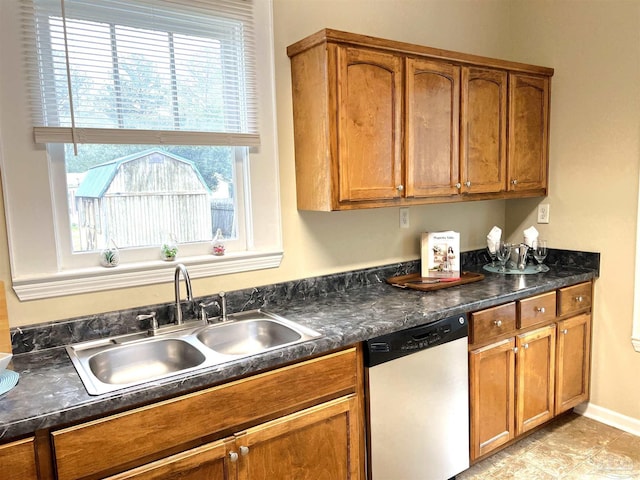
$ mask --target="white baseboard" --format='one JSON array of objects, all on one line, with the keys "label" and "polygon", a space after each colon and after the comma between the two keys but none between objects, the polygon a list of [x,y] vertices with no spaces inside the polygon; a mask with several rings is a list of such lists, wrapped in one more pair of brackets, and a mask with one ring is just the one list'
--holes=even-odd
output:
[{"label": "white baseboard", "polygon": [[632,418],[602,407],[589,403],[584,403],[574,408],[574,411],[578,414],[582,415],[605,424],[635,435],[640,436],[640,419]]}]

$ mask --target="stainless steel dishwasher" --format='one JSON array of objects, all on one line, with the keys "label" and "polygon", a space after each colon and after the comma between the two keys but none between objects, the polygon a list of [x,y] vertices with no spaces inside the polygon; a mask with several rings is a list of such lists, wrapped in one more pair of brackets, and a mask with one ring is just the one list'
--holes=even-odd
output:
[{"label": "stainless steel dishwasher", "polygon": [[468,323],[465,315],[456,315],[427,324],[368,340],[365,357],[367,369],[367,410],[370,427],[368,434],[368,471],[370,480],[448,480],[469,467],[469,445],[468,342]]}]

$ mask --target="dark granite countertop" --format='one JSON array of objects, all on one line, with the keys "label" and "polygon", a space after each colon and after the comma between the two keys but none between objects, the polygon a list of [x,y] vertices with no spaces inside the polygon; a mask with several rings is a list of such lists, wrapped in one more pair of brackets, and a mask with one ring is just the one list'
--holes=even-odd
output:
[{"label": "dark granite countertop", "polygon": [[[319,293],[306,295],[299,285],[285,292],[279,302],[261,302],[266,309],[320,332],[324,336],[311,341],[222,365],[99,396],[89,396],[62,346],[15,354],[12,368],[21,375],[18,385],[0,398],[0,441],[26,436],[39,429],[48,429],[88,419],[200,389],[248,374],[312,356],[405,328],[428,323],[443,317],[486,308],[558,288],[590,280],[597,276],[597,269],[552,265],[548,273],[528,275],[503,275],[482,271],[480,266],[466,269],[484,272],[486,278],[479,282],[428,292],[396,288],[385,283],[384,278],[408,272],[407,268],[379,273],[368,272],[366,282],[343,289],[320,288]],[[408,267],[415,269],[415,263]],[[257,289],[251,289],[254,296]]]}]

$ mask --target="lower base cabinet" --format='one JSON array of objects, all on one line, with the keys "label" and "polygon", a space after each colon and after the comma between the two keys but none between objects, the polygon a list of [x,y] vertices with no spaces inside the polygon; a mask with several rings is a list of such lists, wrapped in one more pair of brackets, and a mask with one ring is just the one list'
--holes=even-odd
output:
[{"label": "lower base cabinet", "polygon": [[361,390],[363,361],[360,346],[337,352],[242,379],[208,389],[60,430],[51,433],[57,480],[87,479],[184,480],[328,480],[341,479],[356,480],[362,478],[364,437]]},{"label": "lower base cabinet", "polygon": [[531,305],[531,312],[549,313],[549,305],[540,306],[541,302],[548,303],[549,293],[519,301],[517,310],[510,304],[471,314],[471,341],[469,355],[470,389],[470,448],[471,462],[475,462],[502,447],[518,437],[589,399],[590,346],[591,338],[591,281],[558,290],[557,319],[554,311],[552,317],[527,327],[515,328],[515,324],[524,325],[522,316],[526,306]]},{"label": "lower base cabinet", "polygon": [[582,314],[557,323],[558,333],[556,350],[557,370],[555,408],[555,414],[557,415],[570,409],[583,402],[587,401],[589,397],[590,360],[591,330],[591,317],[587,314]]},{"label": "lower base cabinet", "polygon": [[34,438],[31,437],[26,439],[20,440],[0,446],[0,478],[3,480],[37,480],[38,476],[36,464],[36,456],[35,451]]},{"label": "lower base cabinet", "polygon": [[170,479],[193,480],[281,480],[359,479],[358,412],[356,396],[350,395],[247,430],[230,437],[109,477],[108,480],[163,480]]},{"label": "lower base cabinet", "polygon": [[550,325],[470,352],[471,430],[471,455],[474,459],[484,455],[531,429],[549,420],[554,416],[555,346],[555,325]]}]

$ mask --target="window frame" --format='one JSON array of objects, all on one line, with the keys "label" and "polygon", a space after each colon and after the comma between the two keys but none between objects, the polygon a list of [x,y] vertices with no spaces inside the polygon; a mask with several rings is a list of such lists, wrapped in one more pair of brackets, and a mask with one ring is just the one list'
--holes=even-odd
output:
[{"label": "window frame", "polygon": [[[97,252],[95,266],[78,268],[65,265],[59,249],[62,240],[57,228],[63,212],[68,219],[66,208],[66,178],[61,188],[60,172],[51,167],[46,149],[34,143],[28,117],[28,92],[18,67],[21,61],[20,52],[11,53],[13,68],[7,83],[18,88],[11,93],[17,104],[11,109],[23,116],[17,119],[23,135],[9,146],[5,136],[0,135],[0,140],[5,140],[4,145],[0,145],[0,158],[13,289],[21,301],[139,286],[171,281],[176,262],[187,264],[192,278],[220,275],[278,267],[283,257],[282,245],[276,125],[272,6],[271,0],[255,1],[256,68],[260,74],[258,78],[258,125],[261,141],[260,147],[249,149],[247,168],[243,175],[248,189],[244,193],[247,221],[246,241],[247,249],[240,252],[228,252],[225,256],[201,255],[179,255],[174,263],[160,260],[138,261],[130,256],[128,250],[121,252],[121,264],[114,268],[101,268]],[[11,34],[17,37],[20,33],[19,28],[14,28]],[[19,15],[19,7],[13,6],[14,14]],[[59,193],[64,189],[64,203]]]}]

